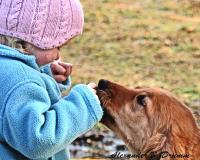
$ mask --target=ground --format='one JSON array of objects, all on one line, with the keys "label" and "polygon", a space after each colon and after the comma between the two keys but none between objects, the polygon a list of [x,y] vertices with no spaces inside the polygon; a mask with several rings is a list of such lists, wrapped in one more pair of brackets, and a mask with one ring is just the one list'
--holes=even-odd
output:
[{"label": "ground", "polygon": [[170,91],[192,108],[197,116],[200,111],[200,23],[200,10],[196,4],[191,5],[188,0],[147,0],[143,1],[137,0],[97,0],[93,1],[87,0],[81,0],[85,14],[85,25],[83,34],[69,42],[67,46],[63,48],[62,53],[64,61],[73,63],[73,73],[72,75],[73,85],[80,83],[87,83],[92,81],[97,83],[100,78],[108,79],[130,87],[142,86],[161,87]]}]

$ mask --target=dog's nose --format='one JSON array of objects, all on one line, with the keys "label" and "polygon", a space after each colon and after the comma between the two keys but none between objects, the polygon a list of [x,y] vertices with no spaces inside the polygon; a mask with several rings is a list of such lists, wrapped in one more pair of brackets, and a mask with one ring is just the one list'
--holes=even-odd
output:
[{"label": "dog's nose", "polygon": [[107,89],[108,87],[108,81],[107,80],[101,79],[100,81],[99,79],[98,88],[98,89],[103,90]]}]

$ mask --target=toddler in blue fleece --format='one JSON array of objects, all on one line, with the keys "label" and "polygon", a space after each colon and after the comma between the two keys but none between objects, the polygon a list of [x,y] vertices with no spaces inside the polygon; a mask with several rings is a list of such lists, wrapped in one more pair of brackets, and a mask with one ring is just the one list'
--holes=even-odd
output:
[{"label": "toddler in blue fleece", "polygon": [[69,87],[70,83],[70,76],[72,69],[72,65],[58,60],[60,58],[59,49],[68,41],[82,32],[84,20],[82,8],[79,0],[1,0],[0,3],[0,94],[0,160],[26,160],[31,159],[50,160],[65,160],[69,159],[69,155],[67,147],[73,140],[93,127],[102,117],[102,111],[99,100],[94,90],[95,84],[91,83],[88,85],[80,84],[73,87],[67,96],[61,97],[61,91]]}]

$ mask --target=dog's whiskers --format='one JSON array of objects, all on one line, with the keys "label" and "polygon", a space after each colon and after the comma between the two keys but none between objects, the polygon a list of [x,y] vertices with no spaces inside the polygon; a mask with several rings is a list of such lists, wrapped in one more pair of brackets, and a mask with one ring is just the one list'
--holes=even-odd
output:
[{"label": "dog's whiskers", "polygon": [[110,103],[110,99],[111,100],[109,95],[104,91],[103,90],[99,90],[99,97],[102,104],[102,105],[106,106]]}]

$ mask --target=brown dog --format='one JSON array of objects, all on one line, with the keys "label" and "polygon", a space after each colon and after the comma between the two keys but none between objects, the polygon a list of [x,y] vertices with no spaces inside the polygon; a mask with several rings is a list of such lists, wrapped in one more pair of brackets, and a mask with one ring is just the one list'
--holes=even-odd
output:
[{"label": "brown dog", "polygon": [[126,144],[129,149],[132,153],[139,153],[143,155],[139,159],[152,160],[158,160],[162,158],[166,160],[170,159],[191,160],[200,160],[200,131],[191,112],[186,105],[182,103],[168,92],[162,89],[156,88],[143,88],[129,89],[112,82],[105,80],[100,80],[98,86],[97,93],[104,108],[104,115],[102,121],[102,123],[115,132]]}]

